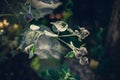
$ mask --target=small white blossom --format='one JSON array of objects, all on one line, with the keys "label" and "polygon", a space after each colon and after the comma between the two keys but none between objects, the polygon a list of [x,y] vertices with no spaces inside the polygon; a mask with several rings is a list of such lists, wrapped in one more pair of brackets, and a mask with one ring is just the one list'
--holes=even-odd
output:
[{"label": "small white blossom", "polygon": [[79,49],[81,53],[81,55],[86,55],[88,52],[86,48],[84,47],[80,47],[80,49]]},{"label": "small white blossom", "polygon": [[30,24],[30,29],[34,31],[40,29],[40,27],[36,25],[32,24],[31,26]]},{"label": "small white blossom", "polygon": [[80,33],[81,39],[84,39],[90,34],[88,30],[84,28],[79,28],[81,31],[81,35]]},{"label": "small white blossom", "polygon": [[62,21],[57,21],[55,22],[51,22],[51,24],[53,24],[56,28],[58,31],[62,32],[68,29],[68,24]]},{"label": "small white blossom", "polygon": [[80,64],[83,65],[87,65],[89,62],[87,57],[81,57],[79,61]]},{"label": "small white blossom", "polygon": [[84,47],[82,47],[78,48],[74,46],[72,42],[71,41],[69,46],[73,51],[74,53],[76,58],[79,59],[83,56],[87,54],[88,52],[86,48]]},{"label": "small white blossom", "polygon": [[80,58],[88,53],[87,49],[84,47],[79,47],[81,48],[77,48],[74,50],[75,56],[77,59],[81,59]]}]

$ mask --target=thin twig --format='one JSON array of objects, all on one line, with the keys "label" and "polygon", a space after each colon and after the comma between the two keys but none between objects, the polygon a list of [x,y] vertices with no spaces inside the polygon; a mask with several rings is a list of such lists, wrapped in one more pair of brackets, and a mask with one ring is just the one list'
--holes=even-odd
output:
[{"label": "thin twig", "polygon": [[11,16],[16,17],[12,14],[0,14],[0,18],[2,16]]}]

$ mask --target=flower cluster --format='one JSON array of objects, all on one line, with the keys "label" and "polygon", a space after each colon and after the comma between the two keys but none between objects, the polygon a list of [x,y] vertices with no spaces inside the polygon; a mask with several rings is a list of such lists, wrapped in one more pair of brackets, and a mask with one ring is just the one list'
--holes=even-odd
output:
[{"label": "flower cluster", "polygon": [[80,42],[83,38],[84,39],[90,34],[88,30],[83,27],[81,29],[80,26],[78,30],[74,30],[74,31],[70,28],[69,28],[67,23],[63,21],[57,21],[55,22],[51,22],[51,23],[53,26],[53,31],[57,32],[61,32],[68,31],[72,34],[62,35],[59,37],[63,37],[74,36],[78,37],[78,39]]},{"label": "flower cluster", "polygon": [[80,30],[78,31],[79,30],[75,30],[73,34],[77,36],[79,39],[79,40],[84,39],[89,35],[89,31],[87,30],[83,27],[78,29]]},{"label": "flower cluster", "polygon": [[[54,32],[44,29],[45,30],[41,30],[41,26],[39,26],[32,24],[30,26],[30,32],[25,34],[28,34],[27,37],[24,37],[28,39],[24,40],[27,42],[25,43],[29,45],[25,48],[25,51],[29,51],[27,52],[30,53],[30,56],[29,56],[31,59],[35,51],[33,50],[35,50],[34,46],[40,41],[37,39],[43,35],[50,37],[56,38],[57,39],[68,46],[72,51],[72,53],[73,57],[71,58],[76,57],[78,59],[81,65],[85,65],[88,64],[88,58],[86,57],[84,57],[88,52],[86,48],[82,46],[79,47],[81,48],[78,48],[74,46],[72,41],[69,42],[71,43],[68,43],[61,39],[61,37],[77,36],[79,40],[85,39],[89,34],[89,31],[84,28],[79,28],[79,29],[74,31],[70,28],[69,27],[69,26],[66,22],[62,21],[57,21],[55,22],[51,22],[52,26],[53,26],[53,30]],[[71,32],[68,34],[62,35],[58,34],[61,32],[65,32],[63,31],[67,31]],[[69,57],[72,55],[67,54],[67,57]],[[58,33],[54,33],[55,32],[56,32]]]},{"label": "flower cluster", "polygon": [[82,65],[84,65],[88,64],[88,58],[83,56],[86,55],[88,52],[86,48],[81,46],[80,48],[75,47],[71,41],[69,45],[69,46],[72,50],[72,52],[77,60],[78,59],[79,59],[79,63]]}]

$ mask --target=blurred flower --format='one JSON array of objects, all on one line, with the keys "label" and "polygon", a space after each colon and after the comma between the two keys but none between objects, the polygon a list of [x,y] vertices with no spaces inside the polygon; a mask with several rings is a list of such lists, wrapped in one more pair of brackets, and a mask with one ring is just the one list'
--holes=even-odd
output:
[{"label": "blurred flower", "polygon": [[39,28],[40,30],[40,27],[36,25],[32,24],[31,26],[30,24],[30,29],[34,31],[38,30]]},{"label": "blurred flower", "polygon": [[81,59],[80,58],[88,53],[87,49],[84,47],[79,47],[81,48],[77,48],[74,50],[75,56],[77,59]]},{"label": "blurred flower", "polygon": [[80,33],[81,39],[84,39],[90,34],[89,31],[84,28],[79,28],[81,31],[81,35]]},{"label": "blurred flower", "polygon": [[55,14],[50,14],[49,18],[50,16],[50,19],[54,19],[55,18]]},{"label": "blurred flower", "polygon": [[59,19],[63,18],[62,17],[62,15],[58,13],[57,15],[56,13],[56,18]]},{"label": "blurred flower", "polygon": [[81,39],[84,39],[90,34],[89,31],[84,28],[79,28],[79,30],[75,30],[73,33],[73,35],[77,36],[79,41],[81,41]]},{"label": "blurred flower", "polygon": [[93,59],[91,59],[90,62],[89,66],[94,69],[98,67],[99,63],[99,62]]},{"label": "blurred flower", "polygon": [[24,19],[28,22],[32,21],[34,17],[35,20],[37,20],[44,17],[45,16],[54,12],[52,11],[62,4],[62,3],[58,1],[60,0],[28,0],[27,2],[29,5],[30,6],[22,4],[21,3],[22,11],[20,11],[19,16],[22,15],[24,15]]},{"label": "blurred flower", "polygon": [[84,47],[82,47],[78,48],[74,46],[72,42],[70,42],[69,47],[73,50],[73,54],[74,53],[76,58],[79,59],[79,63],[82,65],[84,65],[88,64],[88,58],[86,57],[82,57],[88,53],[87,49]]},{"label": "blurred flower", "polygon": [[88,52],[86,48],[84,47],[80,47],[80,49],[79,49],[81,53],[81,55],[86,55]]},{"label": "blurred flower", "polygon": [[5,18],[3,21],[4,26],[8,26],[9,24],[9,23]]},{"label": "blurred flower", "polygon": [[74,30],[72,34],[78,37],[79,41],[81,41],[81,34],[79,30],[75,30],[75,32]]},{"label": "blurred flower", "polygon": [[14,24],[13,27],[13,29],[18,29],[19,25],[18,24]]},{"label": "blurred flower", "polygon": [[0,28],[8,27],[9,26],[9,22],[5,19],[1,22],[0,23]]},{"label": "blurred flower", "polygon": [[[59,2],[59,0],[58,1],[54,0],[43,0],[45,1],[41,0],[40,1],[38,0],[32,0],[32,6],[36,9],[33,9],[31,10],[33,14],[33,16],[36,20],[40,18],[42,18],[46,15],[53,13],[54,8],[55,9],[63,3]],[[37,13],[36,14],[36,12],[37,12]]]},{"label": "blurred flower", "polygon": [[26,13],[24,17],[24,19],[28,22],[32,21],[33,20],[33,16],[32,13]]},{"label": "blurred flower", "polygon": [[67,30],[68,26],[68,24],[63,21],[57,21],[55,22],[51,22],[51,24],[53,24],[55,28],[56,28],[58,32],[62,32],[66,30]]},{"label": "blurred flower", "polygon": [[2,28],[0,31],[0,35],[2,35],[4,31]]},{"label": "blurred flower", "polygon": [[0,29],[2,29],[4,25],[3,22],[0,22]]},{"label": "blurred flower", "polygon": [[74,46],[72,42],[70,42],[69,46],[73,51],[75,55],[76,58],[79,59],[83,56],[87,54],[88,52],[86,48],[84,47],[82,47],[78,48]]},{"label": "blurred flower", "polygon": [[73,32],[77,35],[80,35],[80,32],[77,30],[76,30]]},{"label": "blurred flower", "polygon": [[87,57],[81,57],[79,61],[80,64],[83,65],[87,65],[89,62]]},{"label": "blurred flower", "polygon": [[49,8],[54,9],[58,7],[58,6],[62,4],[63,3],[59,2],[54,3],[54,0],[50,0],[50,2],[49,3],[41,1],[42,0],[32,0],[32,6],[36,8],[37,9]]}]

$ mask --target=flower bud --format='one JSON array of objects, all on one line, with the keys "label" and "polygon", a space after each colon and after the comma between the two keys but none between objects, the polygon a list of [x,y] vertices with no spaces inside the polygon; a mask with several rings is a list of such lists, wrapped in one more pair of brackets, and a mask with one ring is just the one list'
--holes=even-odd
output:
[{"label": "flower bud", "polygon": [[27,13],[24,17],[24,19],[28,22],[32,21],[33,19],[33,15],[31,13]]},{"label": "flower bud", "polygon": [[75,50],[75,56],[77,59],[81,59],[80,58],[88,53],[87,49],[84,47],[80,47],[80,48]]},{"label": "flower bud", "polygon": [[80,64],[83,65],[87,65],[89,62],[87,57],[81,57],[79,61]]},{"label": "flower bud", "polygon": [[81,39],[84,39],[90,34],[89,31],[84,28],[81,28],[81,32],[80,36],[81,34]]}]

